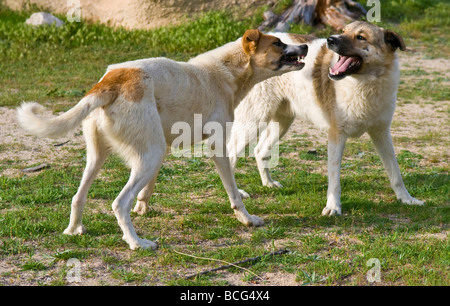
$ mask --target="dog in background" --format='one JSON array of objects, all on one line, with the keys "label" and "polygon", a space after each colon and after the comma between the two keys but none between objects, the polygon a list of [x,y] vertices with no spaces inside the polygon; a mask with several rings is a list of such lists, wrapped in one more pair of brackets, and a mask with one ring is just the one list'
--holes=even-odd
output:
[{"label": "dog in background", "polygon": [[[365,131],[369,134],[380,156],[398,200],[406,204],[421,205],[425,202],[413,198],[406,189],[400,173],[394,150],[390,129],[396,103],[400,73],[396,50],[406,50],[405,44],[401,36],[396,33],[365,22],[357,21],[346,26],[341,35],[334,35],[326,39],[317,39],[310,36],[282,33],[272,34],[289,43],[306,43],[309,47],[305,68],[299,71],[272,78],[256,85],[236,109],[234,125],[227,145],[233,169],[235,168],[237,159],[251,140],[251,137],[241,137],[261,122],[278,122],[278,131],[272,129],[274,125],[266,124],[267,128],[260,136],[254,151],[263,186],[282,187],[280,183],[271,178],[267,164],[272,146],[285,135],[295,118],[299,118],[312,123],[317,127],[328,131],[328,183],[327,202],[322,215],[338,215],[342,213],[340,198],[341,194],[340,177],[341,162],[346,141],[350,137],[360,137]],[[245,191],[239,190],[244,198],[249,196]]]}]

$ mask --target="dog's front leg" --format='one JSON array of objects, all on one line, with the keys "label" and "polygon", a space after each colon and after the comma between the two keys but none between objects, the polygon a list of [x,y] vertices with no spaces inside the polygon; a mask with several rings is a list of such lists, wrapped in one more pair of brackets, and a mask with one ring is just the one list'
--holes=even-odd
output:
[{"label": "dog's front leg", "polygon": [[270,122],[266,128],[262,130],[260,134],[260,138],[257,145],[254,150],[255,157],[260,175],[263,186],[281,188],[284,186],[277,181],[273,180],[270,174],[270,162],[272,158],[272,148],[278,143],[280,139],[284,134],[283,130],[280,131],[280,124],[282,129],[287,130],[291,122],[287,123],[281,122]]},{"label": "dog's front leg", "polygon": [[234,176],[229,159],[227,156],[222,157],[215,155],[212,158],[214,162],[219,174],[223,184],[229,197],[231,203],[231,207],[234,211],[236,216],[239,221],[248,226],[262,226],[264,223],[263,219],[248,213],[242,201],[241,196],[237,187]]},{"label": "dog's front leg", "polygon": [[337,135],[337,137],[329,137],[328,142],[328,181],[327,202],[326,207],[322,210],[322,215],[332,216],[335,215],[341,215],[342,211],[340,199],[341,193],[340,179],[340,175],[341,163],[346,142],[347,138],[345,135]]},{"label": "dog's front leg", "polygon": [[378,127],[377,129],[372,129],[369,133],[370,136],[386,170],[392,187],[396,195],[398,200],[405,204],[418,205],[422,205],[425,203],[423,201],[416,199],[409,194],[404,184],[396,157],[391,135],[389,127],[385,127],[381,128]]}]

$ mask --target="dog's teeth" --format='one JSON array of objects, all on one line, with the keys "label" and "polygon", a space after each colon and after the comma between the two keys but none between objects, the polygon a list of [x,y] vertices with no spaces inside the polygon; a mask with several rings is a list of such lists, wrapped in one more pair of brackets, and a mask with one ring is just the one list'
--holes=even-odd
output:
[{"label": "dog's teeth", "polygon": [[339,72],[334,73],[332,70],[332,68],[329,68],[329,73],[332,75],[337,75],[338,73]]}]

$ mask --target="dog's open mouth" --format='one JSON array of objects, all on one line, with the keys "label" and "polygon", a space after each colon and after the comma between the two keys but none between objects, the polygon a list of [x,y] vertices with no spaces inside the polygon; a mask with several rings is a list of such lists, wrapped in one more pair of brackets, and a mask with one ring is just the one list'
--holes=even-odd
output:
[{"label": "dog's open mouth", "polygon": [[339,55],[339,60],[338,60],[335,65],[331,68],[330,69],[329,74],[331,78],[336,79],[341,79],[348,75],[352,74],[358,71],[360,68],[362,64],[362,59],[358,57],[346,56]]},{"label": "dog's open mouth", "polygon": [[280,66],[284,66],[303,67],[305,64],[305,59],[306,55],[292,54],[287,54],[283,56],[280,61]]}]

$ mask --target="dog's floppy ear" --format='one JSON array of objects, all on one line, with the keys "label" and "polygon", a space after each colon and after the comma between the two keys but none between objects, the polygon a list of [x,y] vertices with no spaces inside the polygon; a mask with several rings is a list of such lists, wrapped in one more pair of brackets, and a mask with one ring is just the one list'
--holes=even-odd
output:
[{"label": "dog's floppy ear", "polygon": [[389,30],[385,30],[385,40],[386,44],[392,47],[394,51],[398,48],[402,51],[404,51],[406,50],[406,46],[404,42],[402,37],[397,33]]},{"label": "dog's floppy ear", "polygon": [[247,30],[244,35],[242,40],[243,48],[245,53],[251,55],[255,53],[258,46],[259,41],[262,35],[261,34],[259,30]]}]

